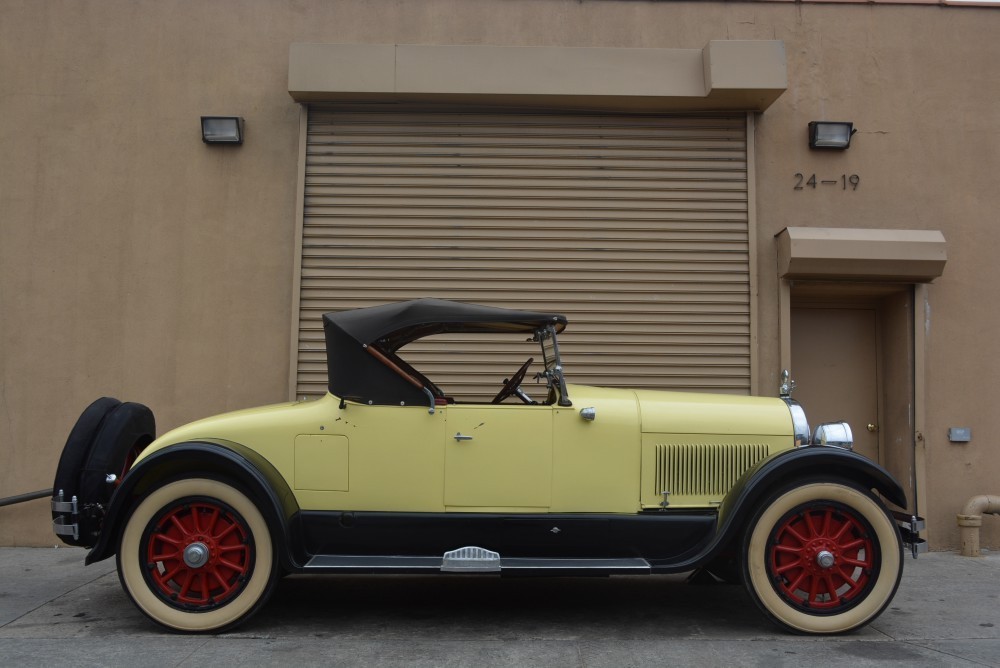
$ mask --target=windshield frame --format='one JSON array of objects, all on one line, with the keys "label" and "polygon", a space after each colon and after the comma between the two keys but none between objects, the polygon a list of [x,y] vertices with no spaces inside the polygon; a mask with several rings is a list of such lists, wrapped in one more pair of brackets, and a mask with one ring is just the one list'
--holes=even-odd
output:
[{"label": "windshield frame", "polygon": [[[550,390],[555,389],[558,395],[558,405],[564,407],[573,406],[568,394],[567,386],[563,370],[555,326],[550,324],[535,331],[534,340],[540,344],[544,366],[544,370],[540,373],[545,377],[547,386]],[[548,341],[550,345],[546,346]]]}]

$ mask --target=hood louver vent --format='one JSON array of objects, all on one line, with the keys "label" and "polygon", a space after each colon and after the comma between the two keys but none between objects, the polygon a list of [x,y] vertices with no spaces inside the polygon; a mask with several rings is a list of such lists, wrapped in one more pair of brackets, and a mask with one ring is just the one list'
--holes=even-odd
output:
[{"label": "hood louver vent", "polygon": [[660,495],[665,490],[670,492],[670,505],[682,505],[693,502],[720,501],[745,472],[769,454],[768,444],[659,444],[655,446],[655,494]]}]

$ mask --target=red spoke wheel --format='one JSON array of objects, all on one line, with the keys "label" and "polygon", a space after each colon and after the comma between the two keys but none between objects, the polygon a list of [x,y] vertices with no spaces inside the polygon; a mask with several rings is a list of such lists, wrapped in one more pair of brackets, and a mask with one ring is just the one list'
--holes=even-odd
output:
[{"label": "red spoke wheel", "polygon": [[826,502],[792,511],[779,521],[770,538],[767,557],[775,588],[789,603],[817,613],[841,611],[863,599],[869,587],[877,578],[878,557],[872,536],[873,530],[864,518],[843,504]]},{"label": "red spoke wheel", "polygon": [[121,485],[122,481],[127,473],[129,472],[141,453],[149,443],[143,442],[138,442],[131,447],[126,453],[120,471],[114,484],[116,488]]},{"label": "red spoke wheel", "polygon": [[855,629],[869,622],[884,610],[896,591],[902,571],[902,543],[894,522],[878,499],[870,492],[845,482],[809,482],[787,487],[774,494],[758,512],[749,529],[744,544],[744,574],[748,589],[757,604],[774,621],[792,631],[810,633],[841,633]]},{"label": "red spoke wheel", "polygon": [[154,491],[137,506],[126,523],[118,553],[118,567],[123,586],[140,610],[155,621],[175,631],[219,631],[243,622],[265,602],[276,581],[277,564],[272,541],[265,520],[253,502],[233,486],[216,480],[193,478],[170,483]]},{"label": "red spoke wheel", "polygon": [[145,572],[151,586],[167,603],[181,609],[204,610],[224,605],[242,589],[252,574],[254,558],[254,545],[251,532],[245,521],[228,506],[212,499],[191,498],[180,500],[160,513],[150,525],[143,537],[146,555]]}]

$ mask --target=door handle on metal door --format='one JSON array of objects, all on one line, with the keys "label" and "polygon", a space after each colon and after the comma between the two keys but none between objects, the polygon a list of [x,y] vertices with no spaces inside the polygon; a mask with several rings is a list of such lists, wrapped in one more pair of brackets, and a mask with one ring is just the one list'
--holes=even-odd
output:
[{"label": "door handle on metal door", "polygon": [[459,432],[453,437],[457,441],[467,441],[474,440],[472,436],[463,435]]}]

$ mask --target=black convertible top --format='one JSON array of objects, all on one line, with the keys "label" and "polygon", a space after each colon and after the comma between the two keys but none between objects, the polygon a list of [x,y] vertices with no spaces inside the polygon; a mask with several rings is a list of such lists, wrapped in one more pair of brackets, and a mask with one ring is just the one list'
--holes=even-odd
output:
[{"label": "black convertible top", "polygon": [[427,336],[444,333],[479,332],[515,332],[532,333],[537,329],[552,325],[558,333],[565,328],[567,321],[564,315],[516,310],[435,299],[420,299],[411,301],[323,314],[327,353],[328,386],[331,393],[339,397],[375,404],[427,404],[427,399],[423,391],[368,350],[369,345],[439,397],[440,391],[395,355],[397,350],[408,343]]}]

